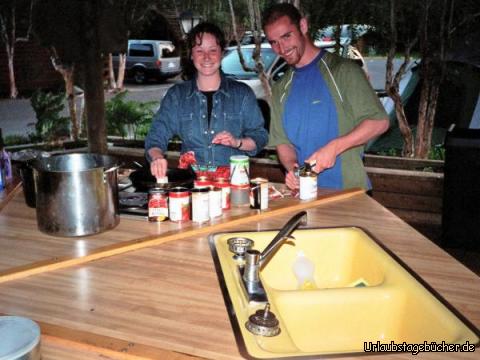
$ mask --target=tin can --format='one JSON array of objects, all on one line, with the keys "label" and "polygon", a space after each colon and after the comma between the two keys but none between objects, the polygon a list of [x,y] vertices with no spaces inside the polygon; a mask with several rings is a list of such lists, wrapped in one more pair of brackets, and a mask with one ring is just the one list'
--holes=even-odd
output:
[{"label": "tin can", "polygon": [[242,155],[235,155],[230,157],[230,181],[231,185],[240,186],[245,185],[249,185],[249,160],[248,156]]},{"label": "tin can", "polygon": [[263,178],[256,178],[251,180],[250,185],[250,208],[255,209],[264,210],[268,208],[268,180]]},{"label": "tin can", "polygon": [[308,170],[303,170],[299,172],[299,183],[300,188],[299,195],[300,200],[309,200],[317,198],[317,175],[314,171]]},{"label": "tin can", "polygon": [[212,181],[206,176],[200,176],[195,179],[194,182],[194,187],[196,188],[200,188],[211,187],[212,185]]},{"label": "tin can", "polygon": [[221,204],[222,210],[226,210],[230,209],[231,205],[231,189],[230,184],[228,180],[224,178],[218,178],[214,184],[214,187],[220,188],[221,190],[222,201]]},{"label": "tin can", "polygon": [[190,193],[188,189],[183,187],[175,187],[170,189],[169,196],[169,216],[171,221],[178,222],[186,221],[190,220]]},{"label": "tin can", "polygon": [[212,219],[218,217],[222,215],[222,189],[217,187],[212,187],[214,188],[210,189],[209,196],[209,217]]},{"label": "tin can", "polygon": [[164,221],[168,219],[168,193],[166,190],[159,187],[154,187],[149,190],[148,199],[148,220],[152,222],[159,222]]},{"label": "tin can", "polygon": [[192,206],[192,221],[199,223],[201,223],[209,220],[210,216],[209,215],[209,188],[203,187],[201,188],[195,188],[191,190]]}]

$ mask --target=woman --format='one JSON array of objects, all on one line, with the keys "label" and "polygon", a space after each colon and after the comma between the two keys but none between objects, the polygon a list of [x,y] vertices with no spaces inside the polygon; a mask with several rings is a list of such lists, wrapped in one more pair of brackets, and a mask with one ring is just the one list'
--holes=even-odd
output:
[{"label": "woman", "polygon": [[211,167],[228,165],[230,156],[244,154],[253,156],[265,146],[269,137],[264,127],[264,121],[253,92],[247,85],[225,77],[220,68],[225,42],[223,32],[215,25],[206,22],[198,25],[190,31],[187,40],[189,59],[193,64],[195,74],[192,79],[175,85],[168,90],[154,119],[150,130],[145,140],[146,153],[149,160],[152,174],[158,178],[164,177],[167,169],[167,162],[164,156],[169,139],[176,134],[182,138],[182,153],[193,150],[197,164]]}]

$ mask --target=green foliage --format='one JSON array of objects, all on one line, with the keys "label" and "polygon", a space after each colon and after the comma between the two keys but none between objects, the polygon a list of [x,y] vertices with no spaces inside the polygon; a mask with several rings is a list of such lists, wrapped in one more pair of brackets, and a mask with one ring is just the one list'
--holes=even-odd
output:
[{"label": "green foliage", "polygon": [[[428,155],[428,159],[431,160],[445,160],[445,149],[443,145],[442,144],[438,144],[431,147],[429,152]],[[385,156],[390,156],[401,157],[401,149],[393,147],[388,148],[380,150],[376,152],[372,152],[378,155]]]},{"label": "green foliage", "polygon": [[12,146],[26,144],[40,142],[41,138],[34,133],[30,133],[27,135],[20,135],[16,134],[12,135],[6,135],[4,141],[6,146]]},{"label": "green foliage", "polygon": [[392,147],[390,148],[381,150],[376,154],[383,156],[389,156],[400,157],[401,155],[401,149],[397,149],[397,148]]},{"label": "green foliage", "polygon": [[443,145],[437,145],[431,147],[429,152],[428,155],[428,159],[433,160],[445,160],[445,149]]},{"label": "green foliage", "polygon": [[48,142],[56,139],[60,137],[69,135],[69,131],[68,127],[69,123],[69,118],[60,116],[60,112],[64,110],[64,105],[65,93],[60,93],[44,92],[40,90],[36,90],[31,97],[31,105],[36,114],[37,121],[35,126],[36,136],[40,139]]},{"label": "green foliage", "polygon": [[137,140],[137,137],[144,138],[149,130],[154,113],[154,109],[159,103],[155,101],[145,102],[139,102],[125,99],[128,92],[126,91],[116,95],[110,100],[105,103],[105,114],[107,125],[107,131],[108,135],[126,137],[129,133],[133,134],[133,138]]}]

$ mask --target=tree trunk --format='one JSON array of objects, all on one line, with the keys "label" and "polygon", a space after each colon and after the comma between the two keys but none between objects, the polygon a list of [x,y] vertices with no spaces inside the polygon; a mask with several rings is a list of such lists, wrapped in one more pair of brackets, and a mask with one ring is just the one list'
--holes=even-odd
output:
[{"label": "tree trunk", "polygon": [[14,45],[12,46],[8,44],[6,44],[6,49],[8,61],[9,78],[10,88],[10,98],[13,99],[17,98],[18,94],[18,90],[16,84],[14,68]]},{"label": "tree trunk", "polygon": [[422,69],[423,81],[420,95],[418,115],[416,140],[415,145],[415,156],[418,156],[425,151],[424,137],[428,113],[430,93],[431,89],[430,90],[429,67],[429,60],[425,59],[422,65]]},{"label": "tree trunk", "polygon": [[86,59],[84,68],[85,74],[85,108],[86,114],[88,146],[89,152],[93,153],[106,154],[108,149],[107,146],[107,138],[104,112],[105,108],[104,105],[103,76],[103,61],[97,47],[92,45],[92,47],[88,49],[84,59]]},{"label": "tree trunk", "polygon": [[117,84],[115,80],[115,75],[113,67],[113,60],[112,55],[110,52],[108,55],[108,86],[110,90],[115,91],[117,90]]},{"label": "tree trunk", "polygon": [[116,84],[116,88],[119,90],[123,90],[124,86],[125,73],[126,65],[126,55],[125,53],[121,53],[117,56],[119,56],[119,62],[117,80]]},{"label": "tree trunk", "polygon": [[77,141],[79,137],[79,129],[77,115],[75,98],[74,85],[74,75],[73,66],[65,72],[64,77],[66,92],[66,96],[72,125],[71,130],[71,138],[75,141]]},{"label": "tree trunk", "polygon": [[428,158],[430,147],[431,149],[431,142],[434,125],[434,122],[440,89],[440,83],[437,81],[430,81],[430,85],[425,90],[425,94],[422,93],[421,99],[426,103],[422,107],[422,122],[419,115],[419,125],[417,129],[415,151],[415,157],[424,159]]},{"label": "tree trunk", "polygon": [[404,108],[399,89],[400,80],[406,72],[406,68],[410,61],[410,50],[416,42],[415,40],[405,46],[404,62],[402,64],[395,75],[393,75],[393,63],[397,50],[396,45],[398,40],[396,24],[396,4],[395,0],[390,0],[390,23],[391,41],[386,63],[386,81],[385,86],[387,93],[394,103],[395,112],[401,134],[403,138],[403,143],[402,156],[407,157],[412,157],[414,153],[414,138],[405,113]]},{"label": "tree trunk", "polygon": [[402,152],[402,157],[413,157],[414,153],[414,143],[413,134],[408,122],[403,106],[401,97],[397,90],[391,94],[389,91],[389,95],[394,102],[396,116],[398,121],[399,129],[402,135],[404,142]]},{"label": "tree trunk", "polygon": [[84,76],[84,86],[85,106],[88,147],[90,153],[106,154],[108,150],[107,143],[107,134],[105,118],[104,81],[103,77],[105,60],[102,56],[99,29],[101,9],[101,2],[89,1],[87,2],[82,2],[87,19],[86,25],[88,30],[82,42],[82,46],[84,55],[82,61]]},{"label": "tree trunk", "polygon": [[58,55],[56,49],[52,47],[53,56],[51,58],[51,62],[55,70],[59,72],[62,76],[65,84],[66,97],[68,105],[71,123],[71,130],[70,134],[72,139],[76,141],[79,137],[79,128],[77,116],[75,97],[74,88],[74,64],[69,64],[65,65],[59,60]]}]

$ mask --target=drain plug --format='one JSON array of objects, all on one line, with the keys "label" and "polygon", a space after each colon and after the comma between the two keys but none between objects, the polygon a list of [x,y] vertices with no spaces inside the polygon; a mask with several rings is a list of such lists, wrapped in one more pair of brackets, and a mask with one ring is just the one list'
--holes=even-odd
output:
[{"label": "drain plug", "polygon": [[235,254],[233,257],[236,260],[244,260],[245,256],[245,252],[253,247],[254,242],[251,239],[243,237],[232,237],[227,240],[227,243],[229,247],[229,250]]},{"label": "drain plug", "polygon": [[268,302],[263,310],[258,310],[248,318],[250,319],[245,323],[246,328],[253,334],[262,336],[271,337],[278,335],[280,332],[279,322],[274,313],[270,311],[270,305]]}]

